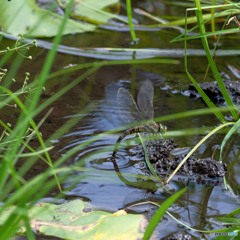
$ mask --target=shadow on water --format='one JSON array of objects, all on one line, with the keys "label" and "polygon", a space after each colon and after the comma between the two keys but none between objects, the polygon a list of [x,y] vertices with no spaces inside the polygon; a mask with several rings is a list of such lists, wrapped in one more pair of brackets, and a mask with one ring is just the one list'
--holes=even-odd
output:
[{"label": "shadow on water", "polygon": [[[61,138],[56,140],[55,147],[51,154],[53,161],[74,147],[89,140],[93,136],[97,136],[102,133],[124,125],[119,117],[116,96],[118,87],[129,89],[135,99],[142,83],[145,79],[149,79],[153,84],[155,93],[153,102],[155,118],[162,116],[206,107],[199,99],[192,99],[182,93],[188,89],[189,80],[184,71],[184,60],[182,56],[174,55],[180,61],[180,65],[158,64],[105,66],[100,69],[68,92],[37,117],[37,122],[41,119],[49,108],[53,106],[54,110],[40,129],[44,138],[47,138],[69,119],[77,117],[80,110],[94,100],[95,107],[67,133]],[[144,159],[138,157],[132,149],[137,144],[133,134],[126,138],[131,140],[129,145],[123,141],[117,155],[117,162],[123,178],[118,176],[110,159],[115,142],[123,131],[123,128],[121,132],[101,137],[96,141],[89,144],[65,162],[64,166],[72,166],[78,164],[84,157],[93,154],[84,161],[83,167],[91,172],[75,171],[63,184],[66,199],[81,198],[104,210],[113,211],[124,208],[133,213],[145,213],[149,220],[156,210],[155,206],[144,202],[151,201],[161,204],[170,194],[160,190],[159,184],[143,176],[149,176]],[[169,191],[173,193],[188,185],[188,189],[169,210],[178,220],[192,228],[201,229],[218,229],[219,225],[211,218],[223,216],[238,208],[240,204],[239,200],[240,168],[238,162],[239,136],[235,135],[233,140],[228,143],[229,150],[223,159],[230,167],[226,177],[234,192],[225,191],[223,185],[217,186],[210,186],[206,184],[199,184],[179,175],[174,178],[169,185]],[[98,32],[67,36],[63,38],[62,44],[68,44],[75,47],[89,47],[108,46],[128,47],[132,44],[128,32],[112,32],[102,29]],[[163,29],[162,31],[149,33],[144,31],[137,32],[139,40],[137,47],[145,47],[169,49],[183,49],[183,43],[168,44],[179,32],[173,29]],[[206,126],[217,126],[218,120],[212,114],[203,116],[197,116],[163,122],[167,126],[169,131],[190,128],[200,128]],[[160,238],[169,236],[179,231],[191,235],[194,240],[205,236],[184,227],[166,214],[157,227]],[[59,70],[71,64],[80,64],[93,61],[97,59],[58,53],[53,71]],[[196,80],[201,82],[207,67],[207,62],[203,56],[191,56],[189,64],[189,72],[193,73]],[[84,72],[83,69],[65,76],[61,76],[47,82],[45,87],[53,94]],[[211,156],[216,146],[220,144],[225,135],[219,134],[213,136],[198,149],[195,154],[202,158]],[[237,56],[221,57],[217,58],[219,71],[228,79],[236,79],[227,67],[226,62],[234,66]],[[176,137],[175,141],[181,147],[196,145],[203,137],[203,133],[193,135]],[[37,58],[31,62],[32,75],[37,73],[45,58],[47,50],[34,49],[31,54]],[[28,179],[44,171],[48,166],[39,161],[33,167],[24,177]],[[5,108],[2,114],[2,120],[8,122],[10,114],[13,126],[20,111]],[[223,38],[221,43],[224,50],[231,43],[232,48],[240,49],[231,38]],[[25,61],[18,76],[29,70],[29,64]],[[189,44],[191,48],[201,48],[199,40]],[[73,187],[70,187],[78,176],[84,176],[82,180]],[[49,202],[58,192],[56,187],[49,195]],[[95,153],[106,146],[107,150],[101,153]],[[135,73],[135,82],[131,81],[133,72]],[[44,101],[48,96],[43,95],[41,101]],[[142,202],[145,204],[133,206],[134,204]],[[54,239],[49,237],[45,238],[41,236],[39,239]],[[5,39],[2,44],[10,44]],[[136,175],[144,175],[138,179]],[[230,165],[236,159],[236,164]],[[162,4],[169,10],[169,6]],[[21,88],[17,84],[16,89]],[[214,42],[210,41],[212,47]],[[140,1],[143,5],[146,2]],[[158,11],[163,11],[159,7]]]}]

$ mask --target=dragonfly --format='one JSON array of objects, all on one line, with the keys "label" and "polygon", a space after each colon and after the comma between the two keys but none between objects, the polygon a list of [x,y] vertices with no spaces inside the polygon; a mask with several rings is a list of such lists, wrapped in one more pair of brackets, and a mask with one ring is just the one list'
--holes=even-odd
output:
[{"label": "dragonfly", "polygon": [[115,164],[115,160],[118,149],[121,142],[125,137],[131,134],[138,133],[146,132],[151,133],[158,133],[163,134],[167,131],[167,127],[161,123],[157,123],[153,121],[154,113],[153,103],[154,89],[151,80],[145,80],[140,88],[137,100],[138,106],[132,96],[129,91],[123,88],[119,88],[117,93],[117,97],[118,111],[121,118],[125,124],[131,124],[135,122],[143,122],[143,124],[139,126],[134,127],[125,131],[118,139],[115,145],[111,159]]}]

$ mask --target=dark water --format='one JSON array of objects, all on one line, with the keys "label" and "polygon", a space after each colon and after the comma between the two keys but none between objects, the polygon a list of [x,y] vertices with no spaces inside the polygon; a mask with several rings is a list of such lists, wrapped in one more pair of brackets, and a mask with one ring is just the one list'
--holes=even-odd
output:
[{"label": "dark water", "polygon": [[[95,105],[89,113],[85,116],[67,133],[56,142],[55,149],[51,154],[53,161],[74,147],[87,141],[93,137],[123,125],[120,119],[116,105],[108,105],[106,101],[106,92],[113,82],[131,91],[136,99],[140,86],[145,79],[151,80],[154,86],[154,116],[159,117],[207,107],[198,99],[192,99],[184,94],[190,81],[184,70],[184,57],[178,55],[171,57],[180,61],[180,65],[162,64],[146,64],[107,66],[101,68],[68,92],[49,107],[54,107],[53,113],[43,127],[43,137],[48,137],[69,119],[79,116],[79,112],[93,101]],[[126,177],[127,181],[125,183],[118,177],[110,160],[114,144],[122,132],[100,137],[97,141],[89,144],[65,162],[63,166],[71,166],[80,164],[90,172],[76,171],[62,184],[66,199],[81,198],[102,209],[113,212],[126,207],[130,212],[145,213],[149,219],[157,209],[153,205],[145,204],[138,207],[131,207],[132,204],[139,202],[152,201],[160,204],[171,195],[160,191],[155,182],[133,177]],[[179,176],[170,182],[169,189],[174,192],[188,186],[187,192],[169,210],[178,220],[190,227],[201,230],[218,229],[222,227],[212,221],[211,218],[223,216],[238,208],[240,204],[239,197],[239,165],[237,161],[234,166],[227,174],[227,182],[233,190],[229,191],[224,190],[224,186],[213,186],[198,184]],[[93,33],[65,36],[61,44],[73,47],[132,47],[132,41],[129,32],[112,31],[101,29]],[[179,147],[194,146],[207,134],[195,134],[188,136],[183,136],[178,132],[184,129],[192,129],[219,125],[217,117],[211,115],[197,116],[163,122],[168,128],[167,137],[175,133],[175,140]],[[168,42],[180,34],[176,29],[164,29],[160,31],[137,31],[138,43],[133,47],[140,48],[150,48],[178,50],[184,50],[183,42],[171,44]],[[146,174],[145,160],[136,157],[131,149],[136,144],[133,139],[130,147],[123,142],[117,154],[117,160],[121,173],[136,174]],[[201,239],[202,235],[181,225],[166,214],[162,221],[157,228],[160,239],[181,231],[190,235],[195,239]],[[158,2],[135,1],[132,6],[145,8],[153,14],[174,17],[176,13],[184,15],[184,8],[168,5]],[[33,58],[32,62],[25,60],[18,74],[20,82],[27,70],[33,76],[38,73],[43,64],[48,50],[40,49],[32,49],[31,54]],[[95,58],[87,58],[80,56],[58,53],[51,72],[60,70],[69,64],[80,64],[97,61]],[[207,58],[203,56],[189,56],[188,61],[188,69],[197,82],[202,82],[207,66]],[[239,55],[229,56],[218,56],[216,60],[217,67],[224,79],[238,80],[228,68],[227,63],[238,68]],[[70,74],[48,80],[45,87],[49,92],[56,92],[87,70],[80,70]],[[200,157],[210,157],[213,153],[213,146],[220,144],[225,135],[221,134],[212,137],[200,146],[194,155]],[[238,136],[228,144],[229,150],[222,160],[228,164],[232,162],[236,156],[240,145]],[[239,49],[235,35],[222,36],[220,50],[226,50]],[[10,120],[14,123],[19,110],[4,108],[3,119],[13,116]],[[200,40],[189,41],[188,47],[192,49],[203,49]],[[49,195],[48,202],[59,192],[55,188]],[[75,179],[82,176],[82,180],[69,190]],[[3,40],[2,46],[13,44],[8,40]],[[210,71],[206,81],[213,81],[213,77]],[[209,39],[209,44],[212,49],[215,40]],[[136,187],[128,186],[127,182],[134,183]],[[96,152],[105,148],[109,148],[104,152],[100,153]],[[116,101],[116,95],[112,95],[112,101]],[[51,239],[43,236],[38,239]],[[44,96],[40,101],[46,101]],[[16,85],[17,90],[21,85]],[[31,172],[27,176],[32,177]],[[131,135],[128,139],[135,137]]]}]

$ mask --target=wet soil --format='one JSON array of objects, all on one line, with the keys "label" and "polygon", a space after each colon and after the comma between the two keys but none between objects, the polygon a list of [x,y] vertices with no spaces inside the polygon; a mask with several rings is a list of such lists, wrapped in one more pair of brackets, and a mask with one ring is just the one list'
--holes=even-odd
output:
[{"label": "wet soil", "polygon": [[[199,84],[201,88],[214,103],[219,104],[223,104],[225,101],[218,85],[216,81],[212,82],[207,82],[200,84]],[[239,105],[240,103],[240,83],[239,81],[223,80],[225,86],[232,100],[235,105]],[[189,85],[190,97],[194,98],[199,97],[199,94],[193,84],[191,84]]]},{"label": "wet soil", "polygon": [[[188,154],[183,154],[175,156],[171,155],[171,151],[178,146],[175,142],[173,138],[169,139],[163,139],[154,141],[150,141],[145,143],[149,159],[153,167],[157,174],[161,175],[162,174],[166,174],[169,169],[171,172],[177,168],[178,166],[186,156]],[[195,156],[190,156],[187,160],[181,167],[177,173],[186,176],[193,176],[189,179],[201,183],[209,183],[209,179],[218,179],[223,177],[227,171],[227,166],[225,163],[221,163],[217,161],[210,157],[202,159],[194,157]],[[142,146],[138,144],[137,148],[139,157],[144,157],[144,152]]]}]

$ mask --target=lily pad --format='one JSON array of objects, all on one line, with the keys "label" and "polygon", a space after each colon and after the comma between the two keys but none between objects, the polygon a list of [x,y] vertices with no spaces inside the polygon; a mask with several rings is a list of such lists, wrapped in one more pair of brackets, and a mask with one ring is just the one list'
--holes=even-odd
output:
[{"label": "lily pad", "polygon": [[[63,17],[40,8],[34,0],[19,0],[15,1],[0,1],[0,9],[5,9],[0,15],[0,27],[4,29],[4,32],[9,33],[14,35],[23,34],[28,37],[52,37],[56,35],[63,18]],[[94,25],[86,23],[76,22],[73,20],[69,19],[65,27],[63,34],[78,33],[89,31],[93,31],[96,27]]]},{"label": "lily pad", "polygon": [[[76,240],[81,239],[111,239],[122,240],[129,239],[127,240],[142,238],[148,222],[144,216],[140,214],[128,214],[123,209],[113,214],[108,212],[98,210],[94,210],[94,207],[88,203],[78,200],[74,200],[60,205],[56,205],[48,203],[43,203],[31,208],[28,215],[29,215],[31,228],[41,234],[49,236],[53,236],[65,239],[72,239]],[[2,224],[16,209],[15,205],[3,212],[0,217],[0,224]],[[24,233],[26,230],[24,226],[18,230]]]},{"label": "lily pad", "polygon": [[[74,6],[72,10],[71,16],[76,19],[85,20],[89,22],[96,23],[102,23],[107,24],[109,20],[113,18],[118,19],[122,21],[125,21],[116,15],[118,12],[119,14],[120,6],[119,0],[106,0],[102,1],[96,0],[86,0],[82,1],[76,0]],[[66,1],[69,2],[70,0]]]}]

